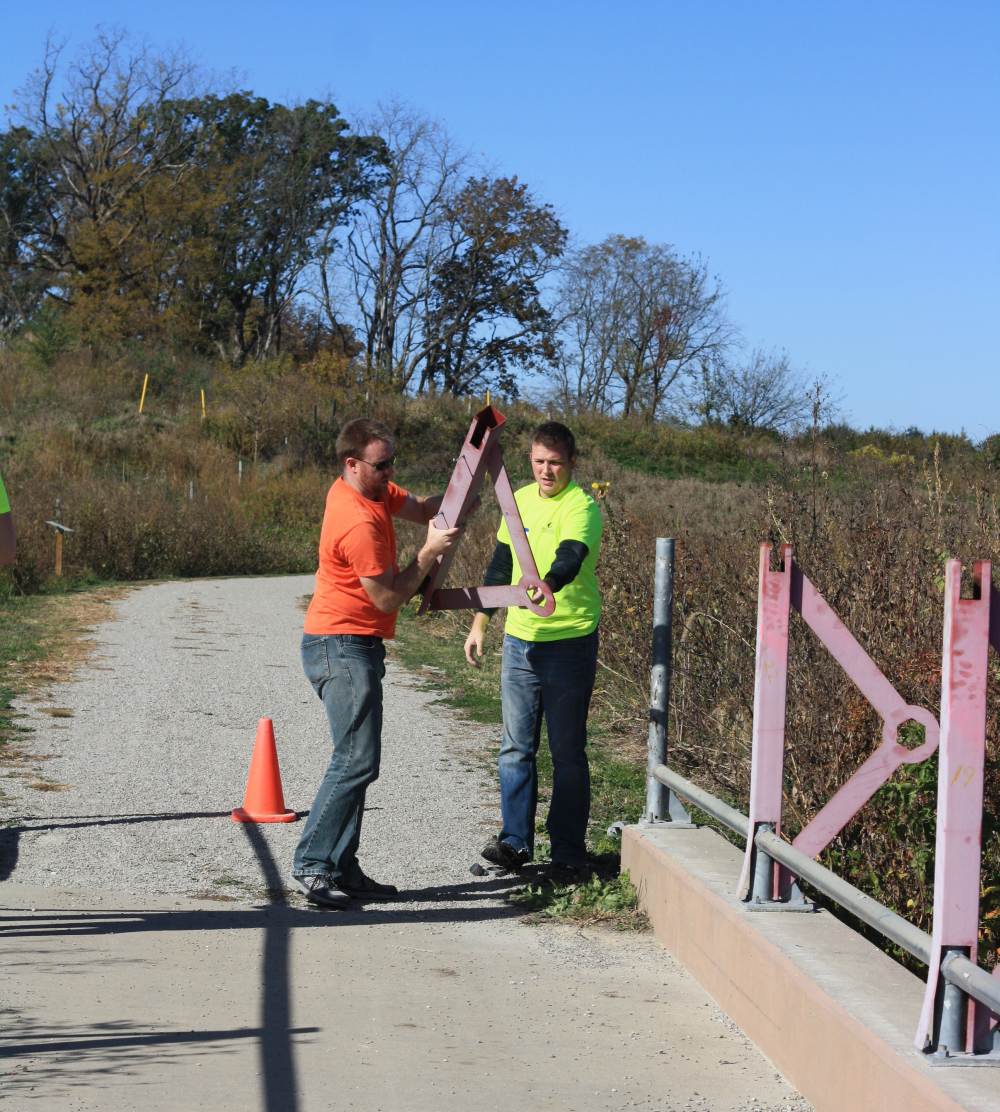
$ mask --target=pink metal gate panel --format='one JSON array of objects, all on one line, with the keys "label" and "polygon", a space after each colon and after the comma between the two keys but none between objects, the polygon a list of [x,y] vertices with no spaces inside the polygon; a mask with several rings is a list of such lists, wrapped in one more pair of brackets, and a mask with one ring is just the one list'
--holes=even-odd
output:
[{"label": "pink metal gate panel", "polygon": [[961,599],[961,562],[949,559],[946,566],[941,705],[941,748],[939,760],[932,950],[925,996],[915,1043],[920,1050],[929,1042],[942,1041],[951,1053],[988,1050],[990,1011],[969,996],[964,1016],[957,1018],[954,1029],[965,1037],[965,1046],[951,1046],[935,1037],[935,1012],[939,995],[946,990],[938,971],[944,954],[958,949],[976,963],[978,941],[988,648],[991,637],[991,600],[996,605],[991,583],[991,562],[982,560],[974,565],[974,598]]},{"label": "pink metal gate panel", "polygon": [[756,853],[754,837],[761,824],[771,825],[777,833],[780,829],[782,801],[783,764],[792,555],[792,545],[781,546],[779,570],[771,570],[771,545],[764,542],[759,549],[758,609],[756,644],[754,706],[752,732],[751,780],[748,841],[738,892],[739,898],[746,900],[750,896],[753,863]]},{"label": "pink metal gate panel", "polygon": [[[771,545],[763,544],[760,550],[757,636],[750,803],[750,835],[737,896],[749,900],[752,882],[751,869],[756,853],[752,838],[763,823],[780,832],[788,659],[789,612],[796,609],[883,721],[881,744],[792,841],[794,846],[810,856],[817,856],[903,763],[920,763],[934,753],[939,743],[939,723],[927,708],[907,704],[796,564],[791,544],[781,546],[781,567],[777,572],[770,569]],[[923,743],[912,751],[898,742],[898,730],[909,719],[921,724],[925,731]],[[780,898],[788,873],[776,873],[771,886],[771,899]]]}]

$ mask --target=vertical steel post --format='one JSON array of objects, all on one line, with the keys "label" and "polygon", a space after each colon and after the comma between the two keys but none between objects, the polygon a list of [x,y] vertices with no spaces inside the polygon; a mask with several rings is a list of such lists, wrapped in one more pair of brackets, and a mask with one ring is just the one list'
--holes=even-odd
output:
[{"label": "vertical steel post", "polygon": [[[753,904],[768,904],[773,902],[774,888],[774,861],[766,852],[755,846],[753,870],[750,899]],[[759,824],[756,833],[763,831],[774,834],[774,826],[770,823],[764,822]]]},{"label": "vertical steel post", "polygon": [[646,745],[646,804],[645,823],[663,822],[668,814],[673,818],[672,794],[652,773],[657,765],[666,764],[666,741],[667,723],[670,713],[670,681],[673,634],[674,575],[674,543],[671,537],[656,537],[656,563],[653,578],[653,647],[650,671],[650,728]]},{"label": "vertical steel post", "polygon": [[[969,1010],[969,1000],[965,993],[956,985],[944,982],[940,994],[940,1014],[938,1018],[937,1053],[960,1054],[964,1052],[967,1040],[967,1014]],[[945,947],[940,955],[942,960],[954,954],[970,957],[963,949],[954,947]]]},{"label": "vertical steel post", "polygon": [[650,822],[669,820],[686,823],[691,821],[680,801],[652,775],[657,765],[666,764],[672,656],[672,620],[675,543],[673,538],[656,539],[649,721],[648,733],[647,792],[644,820]]}]

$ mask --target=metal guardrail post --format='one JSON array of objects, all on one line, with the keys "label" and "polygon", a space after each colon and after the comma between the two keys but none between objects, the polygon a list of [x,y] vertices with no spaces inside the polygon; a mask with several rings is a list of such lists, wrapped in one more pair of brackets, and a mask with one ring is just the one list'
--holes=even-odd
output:
[{"label": "metal guardrail post", "polygon": [[[941,960],[941,975],[948,984],[956,986],[983,1006],[984,1011],[1000,1017],[1000,976],[991,974],[970,960],[960,951]],[[974,1046],[977,1056],[974,1060],[978,1064],[985,1055],[1000,1053],[1000,1027],[987,1027],[984,1031],[976,1033],[979,1040]]]},{"label": "metal guardrail post", "polygon": [[[937,1054],[963,1053],[966,1043],[966,1018],[968,1010],[968,997],[958,986],[944,981],[940,995],[940,1015],[938,1021]],[[941,955],[943,959],[957,955],[968,956],[961,948],[946,948]]]},{"label": "metal guardrail post", "polygon": [[667,821],[690,825],[690,817],[676,795],[656,778],[655,770],[666,763],[672,659],[672,629],[673,585],[675,561],[675,541],[671,538],[656,538],[649,722],[648,731],[647,788],[644,821],[648,823]]},{"label": "metal guardrail post", "polygon": [[[753,858],[752,885],[750,899],[751,904],[769,904],[773,901],[774,883],[774,859],[756,844]],[[755,833],[774,833],[774,826],[769,823],[759,823]]]}]

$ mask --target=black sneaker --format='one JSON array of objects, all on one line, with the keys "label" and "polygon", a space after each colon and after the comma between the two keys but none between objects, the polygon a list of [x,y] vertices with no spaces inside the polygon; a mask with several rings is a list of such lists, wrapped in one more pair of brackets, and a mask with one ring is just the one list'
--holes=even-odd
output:
[{"label": "black sneaker", "polygon": [[362,873],[350,882],[340,882],[340,888],[344,891],[355,897],[371,899],[395,899],[400,893],[395,885],[379,882]]},{"label": "black sneaker", "polygon": [[590,866],[573,864],[562,862],[551,862],[545,870],[545,876],[551,883],[561,886],[575,885],[586,882],[593,874],[593,870]]},{"label": "black sneaker", "polygon": [[352,897],[349,892],[332,883],[325,875],[292,875],[292,881],[301,893],[311,902],[319,906],[331,909],[344,909],[352,905]]},{"label": "black sneaker", "polygon": [[493,837],[481,851],[481,856],[490,863],[517,873],[532,859],[532,852],[527,849],[518,849],[506,842],[501,841],[498,837]]}]

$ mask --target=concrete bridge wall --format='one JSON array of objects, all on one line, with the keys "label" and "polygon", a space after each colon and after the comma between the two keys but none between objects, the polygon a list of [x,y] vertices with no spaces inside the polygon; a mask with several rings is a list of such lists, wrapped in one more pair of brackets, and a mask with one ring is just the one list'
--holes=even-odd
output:
[{"label": "concrete bridge wall", "polygon": [[623,836],[622,866],[628,870],[658,937],[817,1110],[909,1112],[1000,1112],[1000,1069],[985,1067],[931,1067],[912,1046],[924,991],[921,981],[827,912],[750,912],[734,897],[743,854],[711,829],[670,829],[668,824],[628,827]]}]

